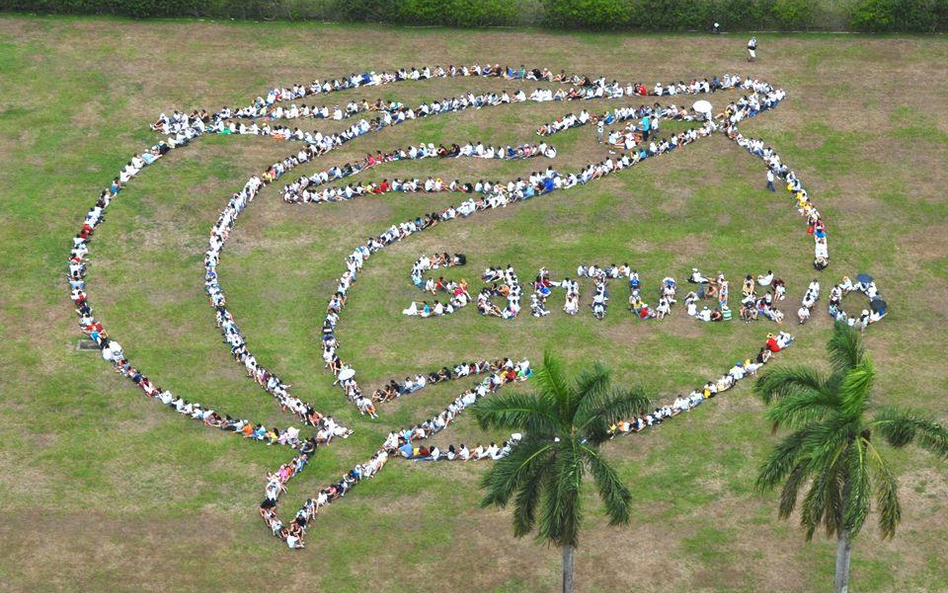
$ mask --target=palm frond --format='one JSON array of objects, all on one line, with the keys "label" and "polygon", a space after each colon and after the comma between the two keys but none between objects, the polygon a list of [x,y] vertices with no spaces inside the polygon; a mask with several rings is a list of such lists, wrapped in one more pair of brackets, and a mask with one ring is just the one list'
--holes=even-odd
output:
[{"label": "palm frond", "polygon": [[805,536],[807,540],[811,540],[816,530],[822,524],[825,528],[828,536],[832,536],[841,524],[842,500],[841,490],[843,485],[841,480],[839,464],[834,464],[818,472],[813,472],[813,480],[801,506],[801,524],[805,529]]},{"label": "palm frond", "polygon": [[901,519],[901,508],[898,496],[898,482],[889,465],[872,444],[867,442],[867,455],[873,476],[875,495],[879,512],[879,524],[883,539],[890,539],[894,537],[896,529]]},{"label": "palm frond", "polygon": [[845,484],[845,463],[849,447],[854,437],[852,424],[838,417],[834,417],[826,421],[809,427],[800,447],[806,452],[807,473],[813,477],[811,486],[801,505],[801,523],[806,529],[806,539],[810,539],[821,522],[830,536],[841,526],[843,511],[843,501],[842,490]]},{"label": "palm frond", "polygon": [[790,472],[781,491],[778,515],[781,519],[786,519],[790,517],[796,507],[796,503],[800,489],[806,481],[808,477],[807,465],[805,461],[801,461],[796,464]]},{"label": "palm frond", "polygon": [[792,429],[799,429],[824,419],[827,415],[836,413],[838,406],[838,401],[834,394],[821,391],[806,389],[802,389],[776,400],[775,404],[766,411],[765,416],[775,429],[782,427]]},{"label": "palm frond", "polygon": [[771,369],[759,375],[754,387],[754,391],[766,405],[774,401],[797,393],[823,392],[827,393],[827,398],[833,394],[825,388],[826,377],[816,369],[804,366],[795,366],[791,367],[779,367]]},{"label": "palm frond", "polygon": [[828,503],[826,512],[824,516],[823,522],[826,534],[831,537],[837,534],[842,529],[844,512],[845,471],[845,467],[839,467],[832,477],[832,487],[828,489],[827,494]]},{"label": "palm frond", "polygon": [[806,541],[810,541],[821,522],[825,509],[823,505],[823,498],[825,495],[825,488],[817,481],[826,477],[817,475],[811,484],[801,504],[800,523],[804,529]]},{"label": "palm frond", "polygon": [[844,373],[850,369],[857,367],[862,361],[865,355],[865,349],[861,335],[858,331],[844,323],[837,322],[834,327],[834,332],[828,343],[827,348],[831,364],[837,373]]},{"label": "palm frond", "polygon": [[575,381],[580,391],[584,393],[592,393],[599,392],[603,393],[607,391],[612,378],[612,370],[606,367],[599,362],[595,362],[590,369],[583,369],[577,376]]},{"label": "palm frond", "polygon": [[839,388],[840,408],[843,414],[851,418],[861,417],[870,398],[876,372],[874,366],[868,357],[864,356],[857,365],[845,372]]},{"label": "palm frond", "polygon": [[942,458],[948,458],[948,428],[935,421],[926,415],[913,411],[889,407],[883,407],[876,410],[872,426],[878,430],[889,444],[896,448],[901,448],[917,440],[919,445],[926,450]]},{"label": "palm frond", "polygon": [[817,472],[830,467],[834,467],[843,459],[848,445],[858,436],[861,426],[858,422],[839,415],[833,415],[819,423],[815,423],[807,427],[803,443],[803,447],[809,458],[812,471]]},{"label": "palm frond", "polygon": [[561,361],[548,351],[544,355],[543,365],[534,373],[533,380],[539,394],[549,397],[557,403],[557,417],[561,425],[569,421],[569,403],[572,398],[572,387],[567,378]]},{"label": "palm frond", "polygon": [[607,513],[610,519],[610,525],[619,525],[628,524],[630,517],[629,507],[632,498],[631,494],[611,465],[602,457],[598,451],[584,444],[581,448],[594,480],[600,497],[603,501]]},{"label": "palm frond", "polygon": [[523,431],[538,438],[545,437],[553,438],[559,426],[556,402],[550,397],[541,393],[536,394],[504,393],[504,394],[478,400],[472,407],[472,412],[481,429],[495,428],[512,431]]},{"label": "palm frond", "polygon": [[805,455],[804,442],[810,431],[809,429],[802,429],[786,437],[776,446],[772,450],[759,470],[756,482],[756,488],[761,492],[774,488],[788,476],[801,461],[807,461]]},{"label": "palm frond", "polygon": [[538,521],[538,539],[549,541],[559,546],[570,545],[576,546],[583,516],[580,494],[583,475],[584,463],[579,450],[580,445],[575,438],[568,438],[560,441],[549,479],[550,483],[544,490],[540,505],[540,515]]},{"label": "palm frond", "polygon": [[555,443],[547,440],[536,440],[528,436],[505,457],[497,461],[488,471],[481,480],[481,487],[487,490],[485,496],[481,503],[481,507],[494,506],[504,507],[513,493],[523,486],[528,478],[535,480],[551,467]]},{"label": "palm frond", "polygon": [[595,444],[600,444],[611,438],[610,427],[621,420],[627,419],[647,411],[651,405],[651,401],[640,387],[629,389],[615,389],[600,396],[584,398],[578,407],[574,421],[577,430],[581,432],[586,440]]},{"label": "palm frond", "polygon": [[851,537],[855,537],[861,530],[871,510],[872,490],[866,447],[868,441],[861,437],[854,440],[847,453],[844,495],[842,524],[849,532]]},{"label": "palm frond", "polygon": [[514,503],[513,520],[515,537],[522,537],[533,530],[536,520],[536,511],[543,489],[544,482],[549,474],[545,463],[530,464],[526,474],[520,482]]},{"label": "palm frond", "polygon": [[588,415],[588,410],[597,406],[608,396],[611,390],[611,371],[596,363],[591,371],[587,370],[580,373],[576,380],[576,392],[577,397],[575,410],[573,412],[572,421],[574,425],[581,425],[581,419]]}]

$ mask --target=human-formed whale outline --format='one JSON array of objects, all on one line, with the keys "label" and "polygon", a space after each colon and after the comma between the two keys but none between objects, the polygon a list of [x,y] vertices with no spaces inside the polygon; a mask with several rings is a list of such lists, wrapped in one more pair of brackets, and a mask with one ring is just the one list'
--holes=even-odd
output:
[{"label": "human-formed whale outline", "polygon": [[[157,156],[185,145],[207,133],[264,135],[303,142],[303,149],[248,180],[243,189],[232,196],[213,228],[205,260],[205,277],[207,290],[226,341],[253,379],[305,424],[316,428],[316,441],[301,440],[299,430],[291,427],[276,434],[259,434],[254,423],[202,408],[158,387],[124,357],[123,351],[95,319],[85,288],[88,245],[111,200],[117,198],[124,183],[115,183],[102,193],[73,242],[70,260],[70,288],[83,331],[101,347],[104,357],[148,395],[209,426],[297,449],[300,453],[268,477],[263,513],[274,532],[295,547],[320,507],[344,495],[353,485],[377,473],[392,454],[397,454],[398,436],[409,441],[419,440],[445,428],[471,403],[513,381],[529,378],[528,363],[508,362],[507,368],[477,368],[489,375],[452,402],[442,413],[414,428],[393,433],[369,462],[357,466],[301,508],[292,523],[298,536],[290,540],[275,514],[276,504],[289,479],[301,472],[314,452],[314,442],[327,445],[335,438],[352,432],[289,393],[287,387],[275,374],[256,362],[226,305],[226,299],[216,275],[220,254],[240,215],[262,189],[299,164],[307,163],[358,137],[417,117],[406,117],[404,108],[383,108],[374,128],[364,120],[335,135],[307,134],[281,126],[259,125],[256,121],[282,103],[312,95],[404,81],[453,76],[503,76],[514,82],[523,80],[522,75],[478,66],[454,70],[399,71],[394,75],[366,73],[335,81],[273,90],[252,105],[235,112],[227,108],[205,117],[183,115],[165,119],[158,127],[170,136],[151,149]],[[552,172],[556,178],[537,187],[509,189],[498,185],[438,214],[439,224],[584,184],[661,154],[637,152],[610,157],[574,172]],[[743,119],[777,106],[786,94],[767,83],[738,76],[724,76],[730,83],[723,88],[748,91],[739,106],[732,105],[724,112],[679,135],[683,140],[664,152],[683,147],[700,138],[720,131],[741,146],[748,147],[736,125]],[[574,84],[559,100],[621,99],[623,85],[573,75],[559,81]],[[386,229],[378,238],[377,244],[359,245],[352,254],[360,253],[357,269],[377,250],[423,230],[414,219]],[[484,103],[469,93],[438,112],[425,112],[425,117],[467,109],[493,107],[506,102]],[[144,161],[137,157],[120,175],[127,182],[155,159]],[[658,87],[689,95],[720,90],[701,86],[689,88],[673,84]],[[792,192],[802,215],[813,207],[799,184]],[[344,294],[355,280],[350,256],[339,286]],[[793,337],[781,332],[779,349],[789,346]],[[351,396],[354,380],[340,381],[336,380]],[[361,114],[356,110],[333,119],[347,119]],[[284,200],[295,201],[284,189]]]}]

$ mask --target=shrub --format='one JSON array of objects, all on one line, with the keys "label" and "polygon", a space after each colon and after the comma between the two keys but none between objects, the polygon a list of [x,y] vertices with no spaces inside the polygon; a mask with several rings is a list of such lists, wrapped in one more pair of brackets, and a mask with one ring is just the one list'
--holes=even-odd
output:
[{"label": "shrub", "polygon": [[897,5],[895,30],[926,32],[944,31],[948,26],[948,0],[903,0]]},{"label": "shrub", "polygon": [[546,4],[547,23],[555,27],[569,29],[582,29],[605,30],[618,28],[629,25],[637,28],[639,24],[634,21],[631,3],[626,0],[548,0]]},{"label": "shrub", "polygon": [[458,27],[473,27],[541,24],[567,30],[637,30],[642,31],[709,30],[713,22],[719,22],[725,30],[785,29],[842,28],[872,32],[934,32],[948,30],[948,0],[0,0],[0,10],[78,14],[112,14],[138,18],[188,16],[247,19],[284,20],[325,19],[342,22],[384,22],[408,25],[438,25]]},{"label": "shrub", "polygon": [[[519,4],[512,0],[448,0],[446,10],[451,25],[463,27],[501,26],[515,24],[519,15]],[[432,24],[438,24],[442,21],[436,17]]]},{"label": "shrub", "polygon": [[895,16],[896,0],[860,0],[852,7],[851,20],[851,25],[855,30],[871,32],[887,32],[895,29],[896,22]]},{"label": "shrub", "polygon": [[712,8],[712,21],[720,23],[725,30],[750,30],[766,28],[772,28],[772,10],[773,0],[718,0]]},{"label": "shrub", "polygon": [[812,4],[809,0],[776,0],[773,6],[773,13],[777,21],[783,29],[808,29],[812,22],[813,17]]}]

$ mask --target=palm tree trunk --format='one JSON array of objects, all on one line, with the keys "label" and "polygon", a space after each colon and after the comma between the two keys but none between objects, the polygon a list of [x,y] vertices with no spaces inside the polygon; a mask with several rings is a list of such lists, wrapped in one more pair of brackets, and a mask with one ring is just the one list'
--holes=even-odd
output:
[{"label": "palm tree trunk", "polygon": [[573,587],[574,553],[575,547],[567,543],[563,548],[563,556],[562,579],[563,586],[562,589],[563,593],[573,593]]},{"label": "palm tree trunk", "polygon": [[836,558],[835,585],[834,593],[848,593],[848,588],[850,572],[851,546],[850,533],[848,529],[840,529],[838,532],[838,540]]}]

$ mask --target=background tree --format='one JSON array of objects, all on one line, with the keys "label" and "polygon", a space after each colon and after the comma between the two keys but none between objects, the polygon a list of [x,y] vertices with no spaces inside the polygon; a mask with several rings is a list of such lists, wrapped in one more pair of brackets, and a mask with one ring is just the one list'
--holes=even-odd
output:
[{"label": "background tree", "polygon": [[561,547],[563,552],[563,592],[570,593],[573,589],[573,558],[583,520],[581,486],[586,473],[590,472],[612,526],[628,523],[631,494],[612,467],[601,455],[600,445],[611,437],[610,429],[616,422],[647,410],[650,402],[639,390],[612,389],[610,380],[611,372],[598,364],[572,380],[567,379],[560,362],[547,352],[542,366],[533,376],[537,391],[531,394],[510,393],[482,400],[474,407],[474,416],[483,429],[494,428],[523,433],[522,440],[509,455],[497,461],[481,481],[487,493],[481,505],[503,507],[514,497],[513,527],[515,536],[522,537],[537,528],[537,540]]},{"label": "background tree", "polygon": [[775,368],[761,375],[755,384],[755,391],[769,407],[766,414],[775,432],[782,427],[792,431],[772,451],[760,469],[756,486],[761,490],[773,489],[782,484],[779,511],[780,518],[788,518],[795,509],[800,490],[808,486],[799,513],[808,541],[821,524],[829,537],[837,536],[835,592],[848,592],[852,540],[858,535],[875,501],[883,539],[893,537],[901,517],[897,479],[879,447],[880,440],[897,449],[913,443],[943,458],[948,457],[948,429],[924,415],[901,408],[876,406],[872,401],[875,368],[865,350],[861,334],[844,324],[837,324],[828,345],[831,373],[804,366]]}]

